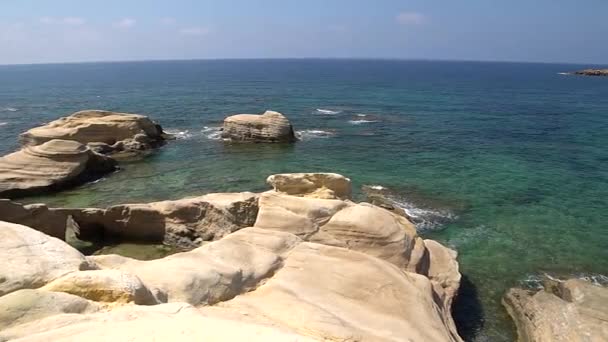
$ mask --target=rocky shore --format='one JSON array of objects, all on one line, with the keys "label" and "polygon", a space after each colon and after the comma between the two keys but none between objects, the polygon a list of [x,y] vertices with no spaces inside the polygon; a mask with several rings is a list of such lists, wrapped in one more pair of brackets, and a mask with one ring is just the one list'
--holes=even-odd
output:
[{"label": "rocky shore", "polygon": [[[259,194],[214,194],[196,198],[103,210],[93,209],[50,209],[43,206],[21,206],[9,201],[1,202],[0,219],[7,220],[8,213],[21,212],[10,219],[29,224],[40,231],[15,223],[0,222],[0,258],[9,261],[0,267],[0,323],[0,341],[21,338],[26,341],[81,339],[104,340],[136,340],[152,334],[174,340],[180,334],[182,340],[212,339],[225,340],[245,336],[250,340],[260,340],[447,341],[461,341],[449,312],[460,281],[456,253],[434,241],[421,239],[408,219],[367,203],[355,203],[350,200],[350,180],[337,174],[283,174],[269,177],[268,182],[275,189]],[[163,217],[166,236],[177,230],[200,232],[188,237],[194,245],[202,240],[211,241],[189,251],[150,261],[141,261],[116,255],[84,256],[59,239],[48,236],[41,231],[60,233],[65,227],[53,227],[45,216],[51,215],[59,226],[63,217],[69,217],[79,224],[84,239],[86,227],[124,223],[121,229],[133,239],[146,238],[145,230],[157,234],[154,221]],[[100,219],[86,223],[80,215],[87,212]],[[132,225],[138,219],[142,219],[142,226]],[[38,222],[31,217],[40,214]],[[152,224],[144,225],[148,217]]]}]

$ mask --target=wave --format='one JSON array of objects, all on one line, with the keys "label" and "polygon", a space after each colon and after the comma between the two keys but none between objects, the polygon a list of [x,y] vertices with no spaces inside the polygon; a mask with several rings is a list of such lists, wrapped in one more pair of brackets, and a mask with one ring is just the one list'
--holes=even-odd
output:
[{"label": "wave", "polygon": [[422,231],[435,230],[439,229],[444,225],[457,219],[457,215],[450,210],[424,207],[414,203],[400,195],[381,185],[365,185],[362,192],[366,193],[371,202],[379,203],[393,207],[404,213],[415,226],[418,231]]},{"label": "wave", "polygon": [[582,273],[574,274],[552,275],[545,273],[540,274],[530,274],[525,278],[519,281],[520,286],[527,289],[536,290],[541,290],[545,287],[543,285],[546,280],[550,280],[556,282],[562,282],[568,279],[574,278],[586,281],[599,286],[608,287],[608,276],[601,274],[580,274]]},{"label": "wave", "polygon": [[207,139],[214,140],[220,140],[222,139],[221,135],[222,131],[222,127],[211,127],[205,126],[201,132]]},{"label": "wave", "polygon": [[356,114],[357,117],[366,117],[369,115],[365,114]]},{"label": "wave", "polygon": [[348,121],[350,124],[357,125],[365,124],[370,123],[375,123],[379,121],[375,120],[372,120],[358,119],[356,120],[352,120]]},{"label": "wave", "polygon": [[319,108],[315,111],[321,114],[329,115],[333,115],[341,113],[342,112],[338,110],[334,110],[326,109]]},{"label": "wave", "polygon": [[18,111],[18,109],[17,108],[9,107],[4,107],[6,108],[2,108],[1,111],[14,112]]},{"label": "wave", "polygon": [[320,130],[316,130],[310,129],[312,130],[306,130],[296,131],[296,135],[298,139],[303,140],[305,140],[313,138],[327,138],[331,137],[335,135],[335,133],[328,131]]},{"label": "wave", "polygon": [[571,75],[571,73],[565,72],[559,72],[556,74],[563,75]]},{"label": "wave", "polygon": [[193,134],[188,130],[166,130],[166,133],[170,134],[176,138],[176,139],[181,140],[189,139],[193,137]]},{"label": "wave", "polygon": [[8,124],[7,122],[0,122],[0,126],[4,126]]}]

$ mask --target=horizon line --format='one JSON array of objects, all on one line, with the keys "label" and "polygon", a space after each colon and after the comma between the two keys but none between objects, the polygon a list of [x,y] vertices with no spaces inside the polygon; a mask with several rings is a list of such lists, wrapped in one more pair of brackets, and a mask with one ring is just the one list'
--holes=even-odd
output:
[{"label": "horizon line", "polygon": [[89,64],[135,63],[158,62],[177,62],[200,61],[252,61],[307,60],[323,60],[378,61],[401,61],[424,62],[458,62],[481,63],[502,63],[525,64],[544,64],[567,65],[607,66],[608,64],[575,62],[543,61],[504,60],[449,59],[433,58],[409,58],[387,57],[220,57],[216,58],[183,58],[153,59],[127,59],[83,61],[51,62],[15,63],[0,63],[0,67],[9,66],[31,66],[54,65]]}]

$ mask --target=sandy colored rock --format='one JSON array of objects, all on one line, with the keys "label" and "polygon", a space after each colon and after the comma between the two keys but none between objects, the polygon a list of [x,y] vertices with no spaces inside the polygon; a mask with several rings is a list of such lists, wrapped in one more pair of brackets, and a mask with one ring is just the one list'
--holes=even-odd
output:
[{"label": "sandy colored rock", "polygon": [[608,340],[608,288],[595,285],[575,278],[567,281],[545,286],[545,289],[535,292],[527,290],[514,288],[509,290],[503,299],[503,304],[507,309],[517,326],[519,341],[526,342],[571,342],[599,342]]},{"label": "sandy colored rock", "polygon": [[115,162],[108,158],[93,152],[84,145],[75,141],[63,140],[51,140],[37,146],[27,146],[20,150],[0,158],[0,196],[10,197],[19,196],[35,193],[59,190],[95,179],[116,169]]},{"label": "sandy colored rock", "polygon": [[33,145],[40,145],[53,139],[72,140],[83,144],[94,143],[103,143],[111,146],[122,141],[127,145],[132,144],[131,149],[140,149],[151,148],[163,141],[162,129],[147,117],[142,115],[98,110],[84,110],[59,119],[42,126],[31,129],[20,136],[21,143],[26,146]]},{"label": "sandy colored rock", "polygon": [[5,199],[0,199],[0,221],[2,221],[24,225],[42,232],[48,235],[64,240],[66,231],[66,215],[50,209],[44,204],[36,204],[24,205]]},{"label": "sandy colored rock", "polygon": [[43,342],[54,341],[87,341],[91,342],[120,341],[142,342],[157,341],[213,341],[217,342],[230,341],[257,341],[261,342],[276,341],[308,342],[316,340],[275,326],[244,322],[240,317],[229,319],[217,318],[202,313],[195,308],[183,303],[173,303],[146,307],[139,306],[125,307],[109,312],[83,315],[59,315],[47,318],[33,323],[20,326],[0,332],[0,341],[16,339],[32,342],[37,341]]},{"label": "sandy colored rock", "polygon": [[418,272],[426,275],[431,281],[434,287],[435,291],[443,302],[445,308],[450,308],[455,297],[460,287],[461,277],[457,260],[457,252],[444,246],[434,240],[424,239],[424,245],[426,248],[426,254],[418,269]]},{"label": "sandy colored rock", "polygon": [[273,187],[275,191],[296,196],[302,196],[326,199],[350,199],[352,194],[352,188],[350,179],[338,174],[332,173],[291,173],[287,174],[278,174],[272,175],[267,178],[266,182]]},{"label": "sandy colored rock", "polygon": [[42,288],[43,290],[67,293],[98,302],[119,303],[127,303],[131,302],[141,305],[154,305],[159,303],[152,293],[141,281],[138,277],[131,274],[115,270],[90,270],[70,273],[49,283]]},{"label": "sandy colored rock", "polygon": [[106,209],[87,208],[83,209],[52,209],[65,215],[71,215],[80,228],[83,239],[89,236],[113,236],[128,240],[164,242],[171,245],[186,247],[195,247],[203,241],[215,240],[237,230],[254,224],[258,210],[258,194],[245,192],[243,193],[218,193],[172,201],[166,201],[137,204],[128,204],[113,206]]},{"label": "sandy colored rock", "polygon": [[608,69],[584,69],[586,70],[582,70],[574,72],[574,74],[578,75],[589,76],[608,76]]},{"label": "sandy colored rock", "polygon": [[0,271],[0,296],[7,294],[20,289],[31,289],[40,287],[68,273],[83,270],[94,268],[95,266],[89,263],[83,255],[62,241],[25,226],[0,221]]},{"label": "sandy colored rock", "polygon": [[13,292],[4,296],[0,297],[0,331],[10,327],[41,319],[47,317],[64,313],[68,313],[77,314],[94,312],[98,310],[98,305],[80,297],[65,293],[45,291],[37,289],[25,289]]},{"label": "sandy colored rock", "polygon": [[251,114],[241,114],[230,116],[225,119],[223,124],[222,137],[233,141],[252,142],[295,142],[296,139],[292,125],[286,117],[280,113],[272,111],[267,111],[261,115]]},{"label": "sandy colored rock", "polygon": [[102,268],[109,269],[116,269],[136,275],[148,286],[157,288],[166,294],[168,302],[185,302],[195,305],[203,304],[208,305],[227,300],[255,288],[262,280],[272,275],[282,264],[280,253],[292,247],[299,239],[287,233],[259,230],[251,228],[239,231],[224,238],[191,251],[172,255],[159,260],[141,261],[114,255],[93,256],[89,258]]}]

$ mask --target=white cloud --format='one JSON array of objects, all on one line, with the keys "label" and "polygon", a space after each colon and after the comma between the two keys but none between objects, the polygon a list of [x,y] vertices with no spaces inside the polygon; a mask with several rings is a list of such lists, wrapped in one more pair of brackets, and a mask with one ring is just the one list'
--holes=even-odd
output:
[{"label": "white cloud", "polygon": [[418,25],[426,23],[428,21],[427,17],[423,14],[418,12],[402,12],[397,15],[396,19],[398,23],[405,25]]},{"label": "white cloud", "polygon": [[43,17],[39,19],[40,23],[45,24],[63,24],[73,26],[80,26],[85,24],[86,23],[86,19],[79,17],[65,17],[61,18],[51,17]]},{"label": "white cloud", "polygon": [[135,26],[136,24],[136,20],[132,18],[124,18],[114,23],[113,26],[116,28],[130,28]]},{"label": "white cloud", "polygon": [[86,23],[86,21],[84,18],[78,17],[66,17],[62,19],[62,21],[63,23],[69,25],[78,26],[82,25]]},{"label": "white cloud", "polygon": [[172,25],[176,23],[176,19],[171,17],[160,18],[160,22],[165,25]]},{"label": "white cloud", "polygon": [[190,27],[188,28],[184,28],[180,30],[179,31],[180,34],[187,35],[199,36],[208,34],[209,33],[209,29],[198,27]]}]

